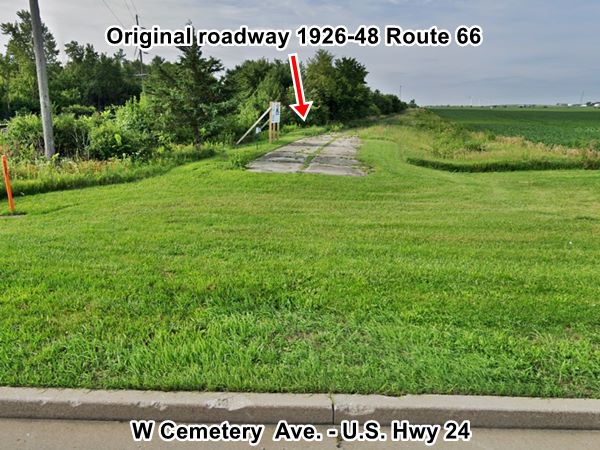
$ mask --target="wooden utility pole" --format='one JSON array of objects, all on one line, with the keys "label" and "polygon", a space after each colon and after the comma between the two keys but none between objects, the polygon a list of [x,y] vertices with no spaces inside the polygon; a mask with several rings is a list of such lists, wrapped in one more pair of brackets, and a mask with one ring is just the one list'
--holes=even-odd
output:
[{"label": "wooden utility pole", "polygon": [[55,153],[51,106],[48,85],[46,63],[44,48],[42,25],[40,15],[39,8],[37,0],[29,0],[31,17],[37,76],[44,140],[45,152],[46,158],[50,159]]},{"label": "wooden utility pole", "polygon": [[[143,51],[138,47],[140,65],[140,71],[139,76],[141,77],[145,76],[144,72],[143,59]],[[136,21],[136,25],[140,26],[139,25],[139,17],[137,13],[135,16]]]}]

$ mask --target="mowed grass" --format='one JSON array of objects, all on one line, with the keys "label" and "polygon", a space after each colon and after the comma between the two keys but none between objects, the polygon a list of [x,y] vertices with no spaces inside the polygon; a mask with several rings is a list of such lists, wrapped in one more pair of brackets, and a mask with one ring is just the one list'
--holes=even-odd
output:
[{"label": "mowed grass", "polygon": [[530,141],[552,145],[558,145],[573,148],[592,148],[600,151],[600,108],[579,108],[531,108],[524,109],[502,108],[444,108],[432,109],[437,115],[455,121],[473,131],[489,132],[504,136],[520,136]]},{"label": "mowed grass", "polygon": [[0,385],[246,391],[485,394],[600,398],[600,196],[600,178],[596,172],[583,170],[476,174],[451,173],[412,166],[404,161],[420,133],[392,122],[358,131],[364,141],[359,157],[373,169],[367,177],[351,178],[305,174],[259,174],[237,169],[223,156],[176,168],[165,175],[132,183],[17,198],[17,207],[25,216],[0,218]]}]

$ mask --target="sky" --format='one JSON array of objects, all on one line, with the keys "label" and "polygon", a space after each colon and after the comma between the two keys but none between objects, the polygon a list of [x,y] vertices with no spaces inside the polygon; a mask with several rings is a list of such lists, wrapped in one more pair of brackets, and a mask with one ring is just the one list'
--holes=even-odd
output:
[{"label": "sky", "polygon": [[[453,31],[459,25],[480,25],[484,33],[484,42],[478,47],[375,47],[346,46],[328,49],[338,56],[354,56],[368,68],[368,85],[387,93],[401,94],[403,100],[415,99],[420,105],[536,103],[543,104],[578,103],[583,93],[584,101],[600,101],[600,0],[370,0],[328,1],[306,0],[144,0],[40,0],[41,19],[48,25],[61,49],[72,40],[93,44],[98,51],[115,53],[104,41],[105,28],[120,22],[127,27],[134,24],[134,14],[138,12],[142,26],[179,29],[189,21],[198,29],[235,29],[242,25],[252,28],[288,28],[293,30],[302,25],[345,25],[350,31],[360,25],[393,25],[415,29],[435,26]],[[210,47],[204,53],[221,59],[226,67],[232,67],[244,60],[263,57],[287,59],[287,53],[298,52],[301,62],[310,57],[317,49],[299,46],[295,38],[284,52],[266,48]],[[0,0],[0,22],[15,21],[17,9],[28,9],[28,0]],[[177,49],[163,48],[152,49],[147,59],[157,55],[170,59],[177,58]],[[6,39],[0,36],[0,47],[4,47]],[[127,55],[133,56],[133,48],[126,48]]]}]

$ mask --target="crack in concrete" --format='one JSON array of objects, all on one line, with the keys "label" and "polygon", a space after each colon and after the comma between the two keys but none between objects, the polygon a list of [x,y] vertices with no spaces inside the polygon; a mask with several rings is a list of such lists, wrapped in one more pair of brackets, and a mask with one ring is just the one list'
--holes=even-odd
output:
[{"label": "crack in concrete", "polygon": [[326,134],[300,140],[271,152],[259,158],[248,165],[248,170],[254,172],[279,173],[306,173],[348,176],[364,176],[365,172],[360,168],[360,163],[355,157],[360,144],[358,137],[352,137]]}]

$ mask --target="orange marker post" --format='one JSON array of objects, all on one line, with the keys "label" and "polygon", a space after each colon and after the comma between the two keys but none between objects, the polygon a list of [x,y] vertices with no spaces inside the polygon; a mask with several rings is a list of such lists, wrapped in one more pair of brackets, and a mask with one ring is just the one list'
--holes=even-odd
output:
[{"label": "orange marker post", "polygon": [[11,213],[15,213],[15,210],[10,181],[8,170],[7,156],[3,154],[2,161],[6,190],[9,206]]}]

